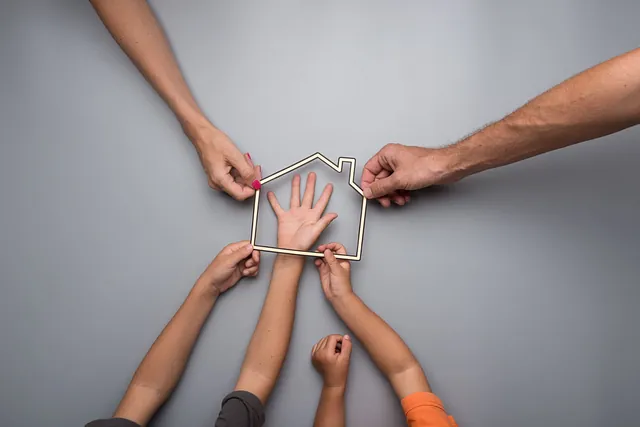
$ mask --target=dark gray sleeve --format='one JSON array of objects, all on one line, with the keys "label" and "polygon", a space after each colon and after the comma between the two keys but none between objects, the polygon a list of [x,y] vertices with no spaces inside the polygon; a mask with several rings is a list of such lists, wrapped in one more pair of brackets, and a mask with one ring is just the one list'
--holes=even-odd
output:
[{"label": "dark gray sleeve", "polygon": [[89,423],[84,427],[141,427],[137,423],[123,418],[113,418],[109,419],[96,420]]},{"label": "dark gray sleeve", "polygon": [[222,402],[221,410],[215,424],[215,427],[261,427],[264,423],[265,419],[264,408],[259,399],[253,394],[247,391],[234,391],[226,396]]}]

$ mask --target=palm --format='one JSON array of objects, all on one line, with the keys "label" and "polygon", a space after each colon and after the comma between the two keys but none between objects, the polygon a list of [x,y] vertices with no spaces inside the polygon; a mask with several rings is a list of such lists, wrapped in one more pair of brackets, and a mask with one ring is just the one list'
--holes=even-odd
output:
[{"label": "palm", "polygon": [[314,173],[310,172],[302,201],[300,199],[300,178],[297,174],[292,181],[290,208],[287,212],[281,207],[276,197],[272,192],[268,193],[268,199],[278,219],[278,247],[297,250],[308,250],[323,231],[337,215],[333,213],[322,215],[332,194],[332,187],[329,183],[326,187],[314,207],[313,204],[316,177]]}]

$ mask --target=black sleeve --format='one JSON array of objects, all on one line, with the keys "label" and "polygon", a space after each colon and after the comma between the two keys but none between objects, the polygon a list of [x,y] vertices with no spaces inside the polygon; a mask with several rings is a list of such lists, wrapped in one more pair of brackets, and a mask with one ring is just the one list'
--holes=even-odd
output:
[{"label": "black sleeve", "polygon": [[215,427],[261,427],[264,423],[265,419],[264,408],[259,399],[253,394],[247,391],[234,391],[226,396],[222,402],[221,410],[215,423]]},{"label": "black sleeve", "polygon": [[89,423],[84,427],[141,427],[137,423],[123,418],[113,418],[107,419],[96,420]]}]

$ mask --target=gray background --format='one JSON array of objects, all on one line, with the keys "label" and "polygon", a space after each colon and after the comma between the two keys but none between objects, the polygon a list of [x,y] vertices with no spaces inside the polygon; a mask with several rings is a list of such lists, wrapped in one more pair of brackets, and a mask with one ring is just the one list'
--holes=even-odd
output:
[{"label": "gray background", "polygon": [[[3,2],[0,11],[0,414],[3,426],[76,425],[112,413],[141,358],[209,261],[227,243],[249,237],[251,203],[239,204],[209,189],[196,155],[173,116],[112,40],[87,2]],[[363,261],[353,266],[355,290],[404,337],[426,369],[432,385],[462,426],[627,425],[637,422],[640,297],[639,227],[640,128],[467,179],[445,191],[417,194],[408,208],[369,211]],[[491,1],[355,2],[165,1],[153,2],[189,83],[206,114],[270,173],[320,149],[327,157],[355,156],[361,165],[387,141],[434,146],[450,142],[499,117],[550,86],[583,69],[638,45],[640,3],[578,0],[526,2]],[[210,426],[224,394],[232,387],[267,288],[273,257],[265,255],[259,279],[243,282],[219,300],[201,336],[181,384],[154,422],[161,426]],[[269,408],[267,426],[311,426],[321,382],[308,360],[311,346],[325,334],[346,331],[322,297],[315,270],[309,266],[303,275],[290,354]],[[386,426],[403,424],[400,404],[357,342],[352,359],[347,405],[349,426]]]}]

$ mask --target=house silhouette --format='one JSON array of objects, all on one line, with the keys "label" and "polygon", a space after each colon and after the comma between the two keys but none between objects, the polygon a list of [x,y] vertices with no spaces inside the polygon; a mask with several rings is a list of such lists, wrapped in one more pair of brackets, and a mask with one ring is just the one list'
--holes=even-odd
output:
[{"label": "house silhouette", "polygon": [[[355,170],[356,158],[342,157],[338,158],[338,164],[334,163],[322,154],[318,152],[291,165],[271,175],[260,180],[261,187],[262,186],[291,172],[315,160],[320,160],[325,164],[337,172],[342,173],[344,163],[350,163],[349,185],[362,199],[357,241],[357,246],[356,253],[352,255],[348,254],[347,255],[335,254],[336,258],[357,261],[361,259],[367,201],[362,190],[355,182]],[[268,246],[256,245],[256,241],[259,211],[259,203],[261,190],[256,190],[254,198],[254,202],[251,233],[251,243],[255,250],[266,252],[289,254],[294,255],[318,257],[323,258],[324,254],[320,252],[304,251]]]}]

